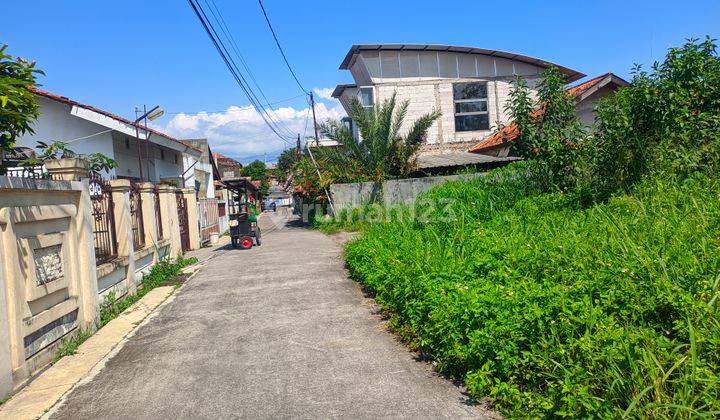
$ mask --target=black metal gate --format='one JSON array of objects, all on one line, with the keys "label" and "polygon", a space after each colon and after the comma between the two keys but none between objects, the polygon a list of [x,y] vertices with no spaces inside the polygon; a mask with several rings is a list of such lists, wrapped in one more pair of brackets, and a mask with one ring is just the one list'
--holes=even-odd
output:
[{"label": "black metal gate", "polygon": [[110,187],[106,181],[98,174],[90,173],[89,186],[92,208],[92,215],[94,223],[93,233],[96,262],[97,266],[113,259],[117,256],[117,245],[115,233],[114,213],[114,209]]},{"label": "black metal gate", "polygon": [[176,198],[178,213],[178,219],[180,234],[182,251],[186,252],[190,250],[190,245],[189,230],[188,221],[187,204],[187,200],[181,192],[176,193]]}]

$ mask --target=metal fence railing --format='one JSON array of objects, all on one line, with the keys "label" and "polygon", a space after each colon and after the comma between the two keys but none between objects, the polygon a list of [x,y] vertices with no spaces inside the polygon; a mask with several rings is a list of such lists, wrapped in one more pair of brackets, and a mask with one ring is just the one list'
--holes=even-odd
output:
[{"label": "metal fence railing", "polygon": [[117,256],[117,244],[115,232],[114,210],[110,185],[97,174],[91,174],[89,180],[89,187],[92,207],[94,243],[96,262],[97,265],[110,261]]},{"label": "metal fence railing", "polygon": [[135,184],[131,184],[130,192],[129,196],[130,200],[130,215],[132,226],[134,248],[136,251],[144,248],[145,244],[145,236],[143,219],[142,208],[142,200],[141,195]]},{"label": "metal fence railing", "polygon": [[183,252],[189,251],[190,249],[189,223],[188,218],[187,204],[187,199],[185,198],[183,193],[178,191],[175,194],[177,209],[177,213],[179,229],[181,244],[181,248]]}]

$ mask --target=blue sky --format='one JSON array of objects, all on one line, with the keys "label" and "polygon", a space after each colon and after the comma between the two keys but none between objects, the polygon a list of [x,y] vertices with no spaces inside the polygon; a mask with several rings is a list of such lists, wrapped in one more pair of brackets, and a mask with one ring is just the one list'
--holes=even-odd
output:
[{"label": "blue sky", "polygon": [[[40,78],[45,89],[131,118],[134,106],[160,104],[168,113],[157,125],[178,137],[207,136],[216,150],[244,161],[267,154],[270,161],[285,145],[261,125],[215,51],[185,0],[63,1],[3,1],[4,22],[0,30],[0,43],[8,43],[10,53],[36,60],[47,76]],[[545,59],[593,75],[611,71],[626,78],[633,63],[648,64],[663,57],[666,50],[692,36],[720,38],[720,1],[604,1],[593,2],[559,1],[474,2],[468,1],[325,1],[309,2],[265,0],[265,6],[290,61],[306,88],[329,88],[352,79],[349,74],[337,68],[352,43],[428,43],[462,45],[510,51]],[[296,97],[301,93],[284,66],[255,0],[215,0],[236,40],[240,50],[270,102]],[[278,117],[293,131],[304,131],[307,105],[301,97],[276,104]],[[342,112],[337,102],[321,98],[321,117],[338,117]]]}]

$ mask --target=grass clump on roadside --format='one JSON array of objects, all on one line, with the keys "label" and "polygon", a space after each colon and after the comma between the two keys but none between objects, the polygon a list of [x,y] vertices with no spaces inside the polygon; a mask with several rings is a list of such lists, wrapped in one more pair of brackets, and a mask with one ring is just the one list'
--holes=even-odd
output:
[{"label": "grass clump on roadside", "polygon": [[179,256],[177,260],[173,262],[168,259],[164,259],[153,266],[148,274],[144,275],[140,288],[138,288],[135,294],[126,296],[118,301],[114,291],[109,293],[100,305],[98,318],[95,329],[80,330],[79,332],[72,336],[63,340],[53,359],[53,363],[68,355],[74,355],[81,344],[93,335],[96,330],[101,328],[121,314],[125,310],[144,296],[153,289],[167,283],[172,283],[175,278],[180,275],[184,267],[197,263],[196,257],[186,258]]},{"label": "grass clump on roadside", "polygon": [[186,259],[180,255],[174,263],[166,259],[162,260],[152,267],[149,273],[143,276],[143,280],[141,286],[134,294],[128,295],[121,299],[117,300],[114,292],[110,292],[106,297],[100,307],[98,324],[100,328],[112,320],[155,288],[173,279],[181,273],[184,267],[197,263],[197,259],[193,257]]}]

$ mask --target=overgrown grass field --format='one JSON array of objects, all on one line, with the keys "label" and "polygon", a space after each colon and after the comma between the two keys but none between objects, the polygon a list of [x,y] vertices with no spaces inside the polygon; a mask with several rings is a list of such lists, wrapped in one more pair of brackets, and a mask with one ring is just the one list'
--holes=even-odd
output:
[{"label": "overgrown grass field", "polygon": [[[424,196],[432,200],[453,199],[454,222],[445,219],[448,210],[439,205],[428,221],[407,220],[366,224],[360,237],[347,245],[346,256],[352,275],[374,292],[376,300],[392,314],[391,326],[416,348],[432,355],[440,371],[463,380],[474,397],[492,397],[500,411],[509,416],[691,417],[720,415],[720,324],[718,314],[720,286],[720,177],[699,175],[683,180],[649,178],[638,185],[633,194],[617,196],[604,203],[581,209],[569,194],[541,194],[525,164],[516,164],[470,182],[447,183]],[[329,223],[325,229],[343,228]]]}]

